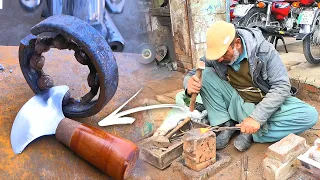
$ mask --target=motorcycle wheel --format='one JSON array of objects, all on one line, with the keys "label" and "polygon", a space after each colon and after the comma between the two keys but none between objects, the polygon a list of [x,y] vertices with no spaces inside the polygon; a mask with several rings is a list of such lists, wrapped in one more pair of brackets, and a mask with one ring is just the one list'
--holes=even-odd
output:
[{"label": "motorcycle wheel", "polygon": [[237,17],[232,20],[232,24],[234,24],[236,26],[242,26],[243,20],[243,18],[239,17]]},{"label": "motorcycle wheel", "polygon": [[252,28],[261,26],[265,26],[267,18],[267,10],[265,9],[257,8],[253,8],[249,10],[241,24],[242,26]]},{"label": "motorcycle wheel", "polygon": [[[252,8],[247,14],[242,22],[242,26],[250,28],[263,27],[267,26],[266,25],[267,15],[267,9],[257,8]],[[267,41],[272,42],[272,37],[269,36],[265,34],[263,34],[263,35]],[[275,19],[272,14],[270,17],[270,21],[272,22],[276,20]]]},{"label": "motorcycle wheel", "polygon": [[309,63],[314,64],[320,64],[320,15],[318,15],[314,23],[315,23],[313,31],[313,33],[306,36],[303,41],[303,51],[306,59]]}]

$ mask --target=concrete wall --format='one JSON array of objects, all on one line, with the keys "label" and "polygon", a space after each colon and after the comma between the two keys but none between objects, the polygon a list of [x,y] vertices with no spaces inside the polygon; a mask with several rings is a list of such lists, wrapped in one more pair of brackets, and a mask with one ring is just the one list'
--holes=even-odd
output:
[{"label": "concrete wall", "polygon": [[190,37],[192,53],[192,62],[194,68],[197,61],[205,54],[206,48],[206,32],[210,25],[216,21],[221,20],[226,20],[226,0],[202,0],[197,3],[190,1],[188,5],[188,11],[190,30]]},{"label": "concrete wall", "polygon": [[178,69],[181,71],[187,71],[195,67],[196,62],[205,54],[206,46],[206,31],[209,26],[214,22],[218,20],[226,20],[227,5],[225,0],[199,0],[195,1],[191,0],[170,0],[170,8],[174,45],[176,56],[176,60],[178,64]]}]

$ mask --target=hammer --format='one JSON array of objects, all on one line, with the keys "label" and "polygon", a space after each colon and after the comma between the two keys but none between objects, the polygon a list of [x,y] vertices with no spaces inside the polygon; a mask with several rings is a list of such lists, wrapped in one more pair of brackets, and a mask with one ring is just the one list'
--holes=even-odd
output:
[{"label": "hammer", "polygon": [[[162,148],[166,148],[170,146],[170,142],[169,138],[178,130],[190,121],[192,119],[189,117],[187,117],[179,124],[166,135],[164,136],[158,136],[153,139],[153,144],[158,147]],[[195,76],[196,75],[200,80],[202,77],[202,69],[203,71],[205,67],[205,63],[202,61],[198,61],[197,63],[196,70],[197,68]],[[193,113],[196,100],[197,94],[195,93],[193,93],[191,97],[190,104],[189,108],[191,113],[192,111]]]}]

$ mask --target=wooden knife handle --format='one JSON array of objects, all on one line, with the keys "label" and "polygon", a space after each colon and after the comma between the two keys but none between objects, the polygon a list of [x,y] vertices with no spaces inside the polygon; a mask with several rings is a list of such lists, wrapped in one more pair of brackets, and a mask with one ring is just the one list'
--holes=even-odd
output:
[{"label": "wooden knife handle", "polygon": [[117,180],[124,179],[128,178],[138,158],[139,151],[136,145],[130,141],[107,133],[104,131],[88,125],[82,124],[76,121],[66,118],[64,118],[59,124],[56,131],[56,138],[72,150],[81,157],[108,175],[113,178]]},{"label": "wooden knife handle", "polygon": [[[191,112],[194,111],[195,104],[197,95],[198,94],[194,93],[191,95],[190,105],[189,106]],[[202,75],[202,69],[197,69],[196,71],[196,75],[201,81]]]}]

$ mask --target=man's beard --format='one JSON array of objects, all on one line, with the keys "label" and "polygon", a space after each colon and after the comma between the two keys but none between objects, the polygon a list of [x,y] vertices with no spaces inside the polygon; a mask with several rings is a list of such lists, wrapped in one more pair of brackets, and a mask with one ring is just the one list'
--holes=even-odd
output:
[{"label": "man's beard", "polygon": [[224,60],[220,62],[224,64],[227,65],[231,65],[238,59],[240,55],[239,51],[237,51],[237,50],[234,46],[233,51],[233,56],[232,60]]}]

